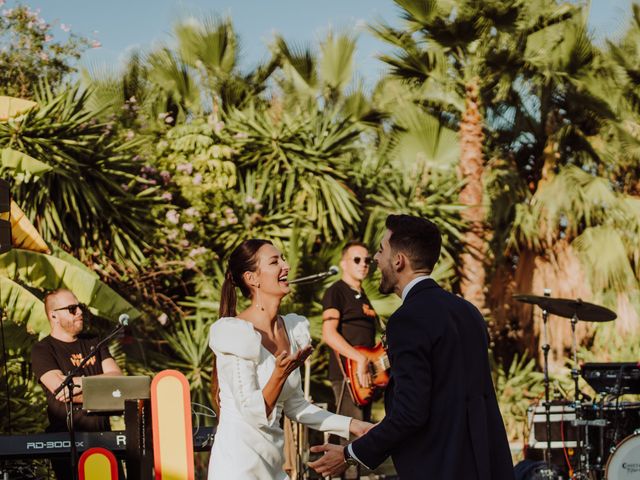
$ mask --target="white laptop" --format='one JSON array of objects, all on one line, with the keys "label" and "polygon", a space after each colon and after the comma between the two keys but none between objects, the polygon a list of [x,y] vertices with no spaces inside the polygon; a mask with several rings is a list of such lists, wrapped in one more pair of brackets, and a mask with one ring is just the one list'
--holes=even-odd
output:
[{"label": "white laptop", "polygon": [[146,399],[150,398],[150,386],[151,378],[147,376],[90,376],[82,378],[83,403],[83,409],[89,412],[124,411],[124,401],[128,399]]}]

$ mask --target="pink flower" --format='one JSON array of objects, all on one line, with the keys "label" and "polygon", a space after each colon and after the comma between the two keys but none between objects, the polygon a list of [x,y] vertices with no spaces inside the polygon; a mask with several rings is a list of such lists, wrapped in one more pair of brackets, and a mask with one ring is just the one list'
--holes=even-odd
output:
[{"label": "pink flower", "polygon": [[40,59],[43,61],[47,61],[49,60],[49,56],[48,54],[44,52],[40,52],[39,55]]},{"label": "pink flower", "polygon": [[225,125],[224,122],[220,121],[219,121],[214,124],[214,132],[217,134],[219,134],[223,129]]},{"label": "pink flower", "polygon": [[164,170],[160,172],[160,176],[165,184],[167,184],[170,182],[171,178],[171,173],[166,170]]},{"label": "pink flower", "polygon": [[171,230],[166,236],[167,240],[172,241],[176,239],[178,235],[178,231],[176,230]]},{"label": "pink flower", "polygon": [[4,5],[6,3],[5,0],[0,0],[0,7]]},{"label": "pink flower", "polygon": [[60,26],[61,29],[65,32],[69,32],[71,29],[69,25],[62,23]]},{"label": "pink flower", "polygon": [[52,37],[54,36],[46,34],[48,35],[45,35],[44,41],[47,42],[51,41],[54,38]]},{"label": "pink flower", "polygon": [[200,185],[202,182],[203,177],[202,176],[200,173],[196,173],[198,174],[194,175],[193,182],[194,185]]},{"label": "pink flower", "polygon": [[178,224],[179,222],[180,215],[179,214],[176,210],[169,210],[166,214],[166,220],[173,224]]},{"label": "pink flower", "polygon": [[173,122],[174,120],[174,118],[173,117],[169,115],[170,116],[168,116],[164,119],[165,123],[169,124]]},{"label": "pink flower", "polygon": [[185,164],[181,164],[176,167],[177,172],[183,172],[187,174],[187,175],[191,175],[191,174],[193,170],[193,166],[190,162]]},{"label": "pink flower", "polygon": [[195,257],[204,253],[206,253],[207,249],[206,248],[201,246],[193,249],[189,252],[189,257]]},{"label": "pink flower", "polygon": [[93,40],[91,43],[91,48],[100,48],[102,46],[101,42],[97,40]]},{"label": "pink flower", "polygon": [[184,223],[182,226],[182,227],[185,231],[189,232],[193,231],[194,227],[194,224],[190,223]]},{"label": "pink flower", "polygon": [[190,244],[190,242],[188,240],[184,239],[180,241],[180,246],[184,247],[185,248],[189,246]]},{"label": "pink flower", "polygon": [[131,140],[135,137],[135,133],[131,130],[128,130],[125,136],[127,140]]},{"label": "pink flower", "polygon": [[194,269],[196,265],[195,261],[189,259],[185,261],[185,268],[188,269]]},{"label": "pink flower", "polygon": [[167,313],[162,313],[161,315],[157,317],[158,322],[163,326],[168,322],[168,316],[165,314]]},{"label": "pink flower", "polygon": [[170,201],[172,200],[172,194],[169,192],[164,192],[161,197],[163,200]]}]

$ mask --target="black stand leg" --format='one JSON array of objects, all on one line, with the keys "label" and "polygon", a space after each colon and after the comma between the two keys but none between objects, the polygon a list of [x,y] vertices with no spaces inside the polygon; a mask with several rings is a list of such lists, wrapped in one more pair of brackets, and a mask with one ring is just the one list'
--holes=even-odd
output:
[{"label": "black stand leg", "polygon": [[152,470],[154,461],[153,454],[151,416],[150,400],[125,400],[125,425],[127,442],[126,449],[127,480],[145,480],[153,477]]},{"label": "black stand leg", "polygon": [[67,426],[69,431],[70,445],[70,463],[72,474],[72,480],[78,480],[78,464],[77,447],[75,439],[75,432],[73,414],[73,392],[75,385],[71,382],[66,383],[68,399],[67,400],[68,405]]}]

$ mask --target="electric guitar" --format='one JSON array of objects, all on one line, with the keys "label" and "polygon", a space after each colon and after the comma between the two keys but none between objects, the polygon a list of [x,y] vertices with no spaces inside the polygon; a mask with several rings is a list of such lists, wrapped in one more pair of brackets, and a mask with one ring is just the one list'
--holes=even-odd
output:
[{"label": "electric guitar", "polygon": [[347,378],[347,382],[353,400],[356,405],[361,406],[367,405],[373,401],[376,391],[384,389],[389,381],[389,377],[388,370],[390,366],[387,354],[381,342],[372,348],[360,346],[354,346],[354,348],[365,355],[369,361],[368,367],[372,382],[370,387],[363,387],[358,380],[357,375],[357,361],[353,360],[347,358],[345,364],[345,374]]}]

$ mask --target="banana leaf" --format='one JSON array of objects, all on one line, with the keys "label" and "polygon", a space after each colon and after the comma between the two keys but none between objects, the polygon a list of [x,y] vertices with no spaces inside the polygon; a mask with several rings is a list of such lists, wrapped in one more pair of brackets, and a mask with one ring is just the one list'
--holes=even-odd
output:
[{"label": "banana leaf", "polygon": [[51,330],[46,316],[43,302],[23,286],[7,278],[0,276],[0,301],[2,308],[6,310],[7,318],[17,324],[27,323],[27,330],[32,333],[37,333],[44,337]]},{"label": "banana leaf", "polygon": [[36,229],[15,202],[11,200],[11,211],[10,215],[11,227],[11,239],[12,247],[42,253],[51,253],[46,243],[42,238]]},{"label": "banana leaf", "polygon": [[53,256],[24,250],[14,249],[0,256],[0,275],[12,279],[19,279],[31,287],[49,290],[61,288],[66,288],[74,292],[80,302],[86,303],[96,315],[106,318],[115,318],[122,313],[126,313],[133,319],[140,317],[141,313],[109,287],[100,281],[95,275],[64,260]]},{"label": "banana leaf", "polygon": [[2,169],[11,169],[16,173],[23,173],[33,175],[40,175],[52,170],[51,166],[19,151],[8,148],[2,149],[1,165]]},{"label": "banana leaf", "polygon": [[0,96],[0,121],[5,121],[12,117],[22,113],[27,110],[38,105],[35,102],[27,100],[12,97],[4,96]]}]

